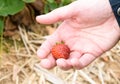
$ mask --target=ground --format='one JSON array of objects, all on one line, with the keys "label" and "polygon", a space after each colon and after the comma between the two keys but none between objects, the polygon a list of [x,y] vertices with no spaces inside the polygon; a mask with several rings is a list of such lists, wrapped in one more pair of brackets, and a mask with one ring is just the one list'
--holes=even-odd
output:
[{"label": "ground", "polygon": [[18,26],[18,28],[12,36],[3,38],[3,51],[1,55],[0,64],[0,84],[119,84],[120,80],[120,59],[120,42],[113,48],[107,52],[102,55],[101,57],[96,60],[91,64],[85,68],[81,70],[77,70],[73,69],[66,71],[64,71],[56,67],[51,70],[46,70],[39,66],[40,59],[37,57],[36,52],[39,47],[44,41],[48,35],[52,34],[55,30],[55,25],[53,26],[49,25],[45,26],[38,25],[33,27],[36,28],[37,34],[36,32],[26,30],[25,27]]}]

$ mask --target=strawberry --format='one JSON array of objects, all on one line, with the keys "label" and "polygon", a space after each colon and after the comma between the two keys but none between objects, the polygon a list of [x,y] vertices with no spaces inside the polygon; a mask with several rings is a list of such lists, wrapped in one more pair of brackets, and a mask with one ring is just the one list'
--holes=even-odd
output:
[{"label": "strawberry", "polygon": [[57,43],[59,44],[54,45],[51,51],[52,54],[55,59],[64,58],[65,59],[69,58],[70,50],[67,45],[66,45],[62,43]]}]

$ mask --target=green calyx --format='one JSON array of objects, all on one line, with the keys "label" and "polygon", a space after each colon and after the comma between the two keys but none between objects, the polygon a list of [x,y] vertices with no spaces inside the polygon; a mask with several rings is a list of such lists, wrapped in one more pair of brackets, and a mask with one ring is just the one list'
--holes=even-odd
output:
[{"label": "green calyx", "polygon": [[62,41],[60,42],[56,42],[56,45],[60,44],[64,44],[66,42]]}]

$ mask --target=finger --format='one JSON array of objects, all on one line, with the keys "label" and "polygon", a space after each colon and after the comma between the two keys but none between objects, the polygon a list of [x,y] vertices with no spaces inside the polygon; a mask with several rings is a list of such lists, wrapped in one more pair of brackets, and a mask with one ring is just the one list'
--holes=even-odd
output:
[{"label": "finger", "polygon": [[58,8],[47,14],[38,16],[36,18],[37,22],[44,24],[50,24],[63,20],[67,19],[71,17],[72,17],[73,13],[72,11],[73,7],[70,5],[69,5],[62,7]]},{"label": "finger", "polygon": [[79,51],[74,51],[70,53],[70,58],[68,59],[72,60],[70,62],[74,69],[75,67],[77,69],[79,66],[78,62],[79,64],[79,61],[78,61],[80,57],[81,57],[83,53]]},{"label": "finger", "polygon": [[55,67],[56,63],[55,60],[51,54],[47,57],[49,58],[43,59],[41,60],[40,64],[43,68],[50,69],[54,67]]},{"label": "finger", "polygon": [[49,56],[52,46],[56,44],[56,42],[59,42],[60,40],[57,34],[53,34],[55,35],[50,36],[40,47],[37,52],[37,55],[40,56],[38,57],[42,59],[47,57],[48,54]]},{"label": "finger", "polygon": [[83,53],[80,51],[72,51],[70,54],[69,60],[70,59],[77,58],[77,59],[81,57]]},{"label": "finger", "polygon": [[79,69],[81,69],[85,67],[90,64],[90,63],[96,59],[96,56],[95,56],[91,54],[85,54],[78,59],[74,58],[75,59],[71,59],[71,62],[74,68]]},{"label": "finger", "polygon": [[59,66],[61,69],[66,70],[71,69],[72,68],[71,59],[75,58],[79,59],[77,58],[81,58],[80,57],[82,53],[81,53],[77,51],[72,51],[74,52],[71,52],[69,57],[66,61],[66,59],[58,59],[56,62],[58,67]]},{"label": "finger", "polygon": [[64,70],[67,70],[72,68],[72,66],[70,62],[70,60],[62,59],[63,58],[56,60],[56,63],[58,67]]}]

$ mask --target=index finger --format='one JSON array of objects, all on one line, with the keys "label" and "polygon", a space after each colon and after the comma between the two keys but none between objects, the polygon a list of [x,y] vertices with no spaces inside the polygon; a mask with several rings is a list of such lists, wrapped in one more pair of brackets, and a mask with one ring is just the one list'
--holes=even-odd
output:
[{"label": "index finger", "polygon": [[48,37],[46,41],[44,42],[43,43],[40,47],[37,52],[37,55],[41,58],[46,58],[49,54],[51,50],[51,49],[53,46],[53,45],[57,44],[55,43],[60,41],[60,39],[57,33],[57,32]]}]

